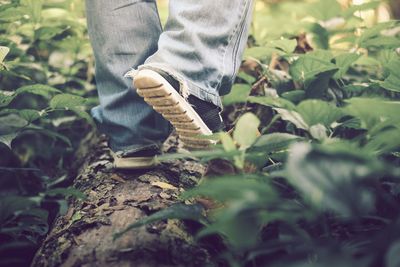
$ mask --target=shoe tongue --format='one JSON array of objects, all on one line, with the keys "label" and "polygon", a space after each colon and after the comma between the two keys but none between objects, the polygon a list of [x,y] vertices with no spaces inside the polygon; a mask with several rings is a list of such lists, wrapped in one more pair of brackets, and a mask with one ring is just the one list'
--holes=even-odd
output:
[{"label": "shoe tongue", "polygon": [[196,112],[197,112],[204,122],[212,132],[217,132],[222,130],[226,127],[225,126],[223,122],[219,113],[219,108],[213,104],[209,102],[200,99],[192,95],[191,94],[188,98],[189,103],[192,105]]}]

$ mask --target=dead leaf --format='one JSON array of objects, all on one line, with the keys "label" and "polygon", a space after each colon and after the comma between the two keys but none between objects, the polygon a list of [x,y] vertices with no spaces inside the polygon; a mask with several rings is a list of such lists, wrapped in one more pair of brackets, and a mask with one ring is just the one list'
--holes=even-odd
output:
[{"label": "dead leaf", "polygon": [[158,187],[162,189],[166,189],[177,190],[179,189],[174,186],[170,184],[163,182],[152,182],[151,185],[154,186]]}]

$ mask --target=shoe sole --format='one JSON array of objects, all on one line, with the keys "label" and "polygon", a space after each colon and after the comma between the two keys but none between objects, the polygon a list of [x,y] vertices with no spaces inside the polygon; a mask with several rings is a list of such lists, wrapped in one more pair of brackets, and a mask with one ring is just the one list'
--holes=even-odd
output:
[{"label": "shoe sole", "polygon": [[212,140],[201,138],[200,135],[211,135],[212,131],[207,126],[190,104],[170,85],[168,81],[155,71],[145,69],[140,71],[134,78],[134,85],[139,95],[151,106],[174,126],[185,147],[191,149],[203,149],[214,143]]},{"label": "shoe sole", "polygon": [[115,169],[128,170],[135,170],[148,169],[153,167],[156,165],[156,161],[154,157],[129,157],[123,158],[113,155],[114,161],[114,167]]}]

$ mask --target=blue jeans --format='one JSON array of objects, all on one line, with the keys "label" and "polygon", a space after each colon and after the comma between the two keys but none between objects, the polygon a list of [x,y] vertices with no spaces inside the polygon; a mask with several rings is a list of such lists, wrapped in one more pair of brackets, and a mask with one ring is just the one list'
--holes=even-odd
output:
[{"label": "blue jeans", "polygon": [[241,57],[245,47],[253,8],[253,0],[169,0],[169,17],[163,31],[160,21],[155,0],[86,0],[86,7],[89,34],[94,52],[96,63],[96,80],[100,104],[92,110],[92,114],[101,131],[110,137],[110,146],[113,151],[133,152],[148,148],[158,148],[172,131],[169,122],[147,105],[132,87],[132,81],[123,75],[131,69],[146,67],[167,71],[179,80],[185,80],[189,93],[199,98],[213,103],[222,108],[220,96],[229,93],[241,62]]}]

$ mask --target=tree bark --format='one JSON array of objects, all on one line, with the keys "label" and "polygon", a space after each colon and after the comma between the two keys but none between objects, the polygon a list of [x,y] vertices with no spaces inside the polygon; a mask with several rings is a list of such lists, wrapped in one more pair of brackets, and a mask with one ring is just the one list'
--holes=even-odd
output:
[{"label": "tree bark", "polygon": [[[113,242],[113,233],[120,231],[130,224],[154,212],[177,202],[177,196],[181,190],[195,185],[205,172],[205,167],[198,162],[179,160],[172,161],[147,172],[117,172],[112,169],[112,159],[104,139],[90,137],[90,145],[84,145],[82,150],[78,153],[85,161],[72,185],[87,196],[85,200],[72,200],[67,213],[57,218],[50,232],[32,262],[32,266],[166,266],[204,266],[209,260],[208,252],[195,244],[182,223],[172,220],[165,222],[161,222],[134,230]],[[167,150],[174,146],[176,138],[172,137],[167,144]]]}]

